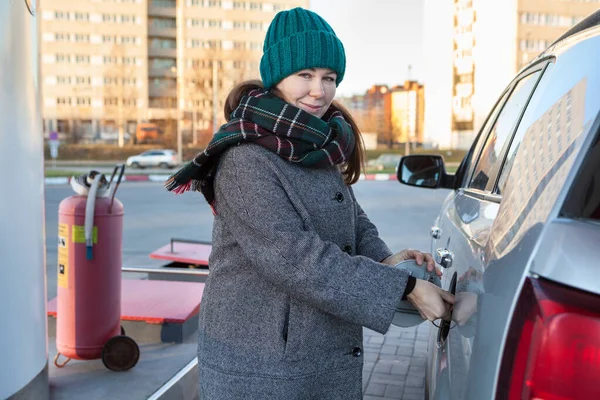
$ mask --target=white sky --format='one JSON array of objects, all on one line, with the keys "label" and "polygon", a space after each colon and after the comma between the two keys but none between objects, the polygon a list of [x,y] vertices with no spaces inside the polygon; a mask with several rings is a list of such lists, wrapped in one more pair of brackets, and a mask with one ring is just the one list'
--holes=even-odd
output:
[{"label": "white sky", "polygon": [[343,81],[338,88],[337,95],[362,94],[373,84],[386,84],[390,86],[403,83],[408,78],[408,66],[412,65],[411,79],[421,81],[423,70],[422,34],[423,16],[423,0],[310,0],[310,9],[322,16],[332,27],[345,46],[347,60],[346,73]]}]

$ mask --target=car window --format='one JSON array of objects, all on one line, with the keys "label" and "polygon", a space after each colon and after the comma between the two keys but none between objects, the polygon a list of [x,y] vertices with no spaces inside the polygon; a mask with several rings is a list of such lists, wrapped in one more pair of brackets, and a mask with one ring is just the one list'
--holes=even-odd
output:
[{"label": "car window", "polygon": [[[511,142],[504,164],[500,173],[497,186],[494,191],[496,194],[502,194],[506,181],[515,161],[517,152],[521,146],[525,134],[531,130],[533,112],[537,107],[543,96],[544,90],[551,75],[554,64],[550,63],[545,69],[544,73],[537,87],[528,104],[520,124]],[[536,148],[535,138],[532,133],[533,148]],[[540,125],[536,127],[539,131],[543,121],[538,121]],[[548,127],[547,122],[543,129],[547,131]],[[527,149],[523,147],[522,151],[527,153]],[[531,158],[532,162],[535,162],[535,158]]]},{"label": "car window", "polygon": [[481,128],[473,145],[466,156],[462,161],[457,171],[457,176],[460,176],[460,182],[459,186],[462,186],[466,183],[464,182],[470,175],[474,167],[474,161],[480,152],[488,133],[490,130],[510,93],[510,89],[503,93],[501,97],[497,102],[493,110],[489,115],[483,127]]},{"label": "car window", "polygon": [[542,71],[537,71],[522,78],[516,85],[494,123],[481,152],[470,183],[468,187],[473,189],[486,190],[486,188],[502,164],[502,152],[516,125],[535,85]]}]

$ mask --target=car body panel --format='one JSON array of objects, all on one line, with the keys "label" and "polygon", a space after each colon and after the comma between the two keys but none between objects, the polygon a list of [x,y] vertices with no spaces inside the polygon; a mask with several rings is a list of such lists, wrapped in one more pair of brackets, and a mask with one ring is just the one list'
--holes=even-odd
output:
[{"label": "car body panel", "polygon": [[[441,248],[451,251],[454,256],[451,268],[444,269],[443,286],[448,291],[456,275],[456,298],[452,326],[445,341],[439,339],[439,329],[432,329],[430,340],[427,377],[429,399],[491,399],[495,397],[497,381],[510,322],[524,281],[529,276],[538,275],[572,287],[600,294],[594,261],[600,256],[600,223],[567,219],[560,216],[561,208],[592,142],[597,139],[600,105],[600,39],[600,29],[592,28],[556,45],[519,74],[501,96],[468,155],[459,187],[448,195],[434,224],[439,230],[439,237],[432,239],[432,253]],[[484,149],[483,144],[500,110],[509,103],[511,89],[522,77],[536,70],[543,70],[524,111],[516,118],[509,140],[497,154],[501,162],[482,190],[466,188]],[[461,306],[465,310],[476,310],[467,318],[461,318]]]}]

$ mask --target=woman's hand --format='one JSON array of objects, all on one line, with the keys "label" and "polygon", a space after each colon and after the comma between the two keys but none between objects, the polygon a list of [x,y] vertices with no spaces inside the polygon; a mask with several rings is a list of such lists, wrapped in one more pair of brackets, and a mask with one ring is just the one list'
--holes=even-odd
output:
[{"label": "woman's hand", "polygon": [[456,300],[454,308],[452,314],[452,318],[459,326],[463,326],[471,317],[477,310],[477,302],[478,294],[471,292],[461,292],[456,295]]},{"label": "woman's hand", "polygon": [[419,312],[422,318],[431,321],[441,318],[446,320],[450,320],[450,312],[454,303],[454,296],[448,292],[427,281],[419,279],[416,279],[416,283],[411,293],[407,295],[407,299]]},{"label": "woman's hand", "polygon": [[442,275],[441,269],[436,268],[434,260],[430,253],[423,253],[417,250],[405,249],[384,259],[382,263],[390,265],[395,265],[402,261],[414,259],[418,265],[423,265],[425,262],[426,267],[429,272],[435,271],[438,276]]}]

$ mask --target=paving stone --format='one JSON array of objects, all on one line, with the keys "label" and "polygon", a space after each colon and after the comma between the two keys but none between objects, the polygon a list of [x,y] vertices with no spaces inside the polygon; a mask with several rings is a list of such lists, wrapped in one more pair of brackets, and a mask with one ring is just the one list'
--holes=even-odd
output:
[{"label": "paving stone", "polygon": [[400,375],[407,375],[409,371],[409,366],[404,364],[398,364],[400,365],[396,365],[392,366],[390,373]]},{"label": "paving stone", "polygon": [[387,385],[384,396],[387,397],[397,399],[401,399],[403,398],[404,386]]},{"label": "paving stone", "polygon": [[385,374],[376,373],[372,373],[369,383],[380,383],[384,384],[400,386],[405,384],[405,379],[397,375]]},{"label": "paving stone", "polygon": [[385,394],[386,388],[387,385],[379,383],[374,383],[372,382],[367,385],[366,391],[365,389],[364,394],[369,395],[382,396]]},{"label": "paving stone", "polygon": [[405,385],[408,387],[424,387],[424,377],[414,378],[415,377],[411,378],[406,378]]},{"label": "paving stone", "polygon": [[388,363],[380,363],[382,362],[378,363],[374,366],[373,372],[378,373],[383,373],[388,374],[390,373],[392,368],[392,364]]},{"label": "paving stone", "polygon": [[398,347],[396,346],[390,346],[384,345],[381,347],[380,354],[389,354],[396,355],[397,353]]},{"label": "paving stone", "polygon": [[369,344],[383,344],[384,342],[384,337],[382,336],[373,336],[369,338]]}]

